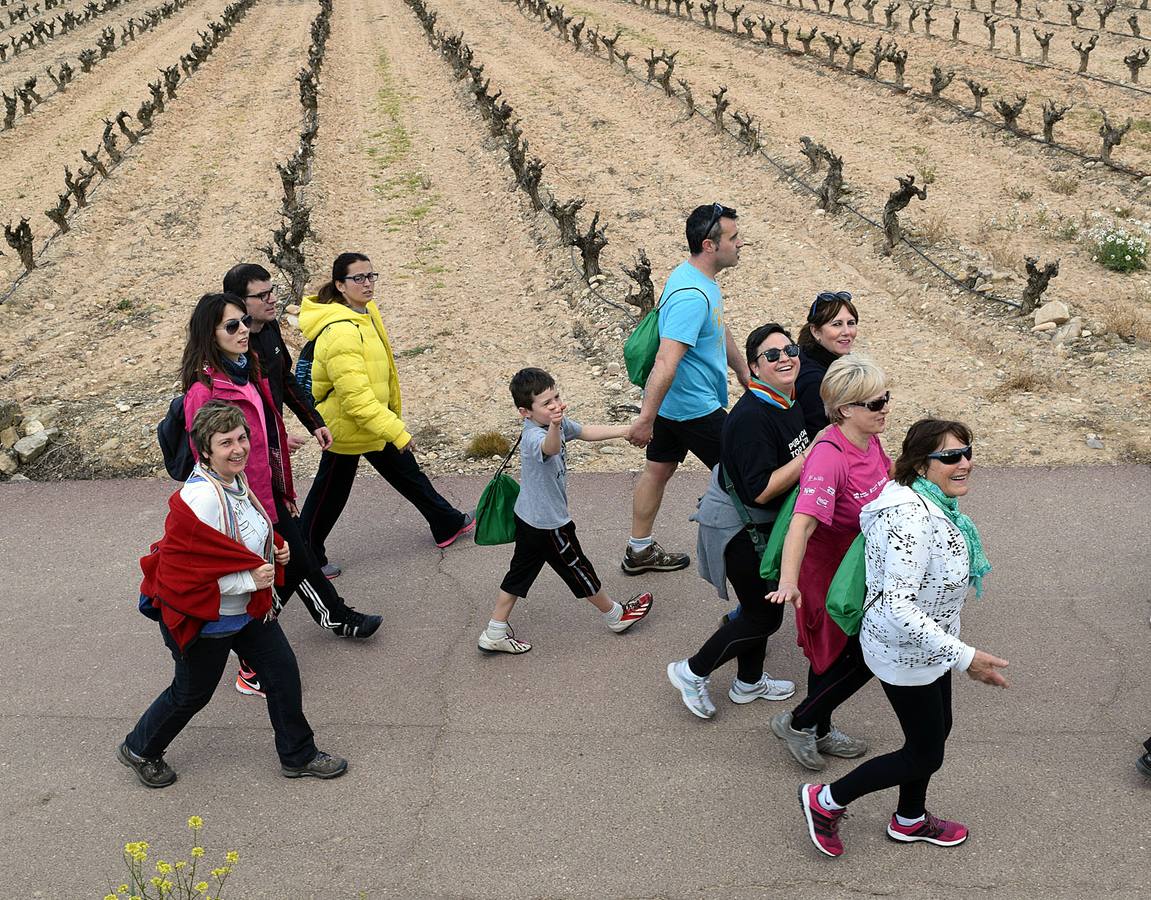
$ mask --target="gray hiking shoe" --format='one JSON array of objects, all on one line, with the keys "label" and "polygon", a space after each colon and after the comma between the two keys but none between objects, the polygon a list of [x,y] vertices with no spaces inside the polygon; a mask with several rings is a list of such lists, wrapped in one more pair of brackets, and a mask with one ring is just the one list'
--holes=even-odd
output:
[{"label": "gray hiking shoe", "polygon": [[789,751],[796,761],[809,770],[822,771],[827,764],[818,751],[815,728],[797,730],[791,727],[792,713],[788,712],[775,715],[770,722],[772,732],[786,744]]},{"label": "gray hiking shoe", "polygon": [[734,680],[728,696],[731,701],[738,704],[746,704],[760,698],[776,701],[781,701],[789,698],[794,695],[796,688],[792,681],[781,679],[773,679],[770,674],[764,673],[760,680],[748,690],[741,688],[742,683],[738,679]]},{"label": "gray hiking shoe", "polygon": [[818,751],[823,754],[844,758],[855,758],[863,755],[870,749],[866,741],[848,736],[833,725],[829,733],[817,739],[816,744]]},{"label": "gray hiking shoe", "polygon": [[710,698],[707,688],[707,679],[698,677],[691,673],[686,660],[675,661],[667,665],[667,675],[669,680],[680,692],[684,704],[694,715],[708,720],[716,715],[716,709]]},{"label": "gray hiking shoe", "polygon": [[690,563],[690,558],[687,554],[667,552],[654,540],[646,550],[636,553],[629,545],[625,551],[625,557],[621,564],[622,571],[628,575],[637,575],[646,572],[663,572],[676,571],[687,567]]}]

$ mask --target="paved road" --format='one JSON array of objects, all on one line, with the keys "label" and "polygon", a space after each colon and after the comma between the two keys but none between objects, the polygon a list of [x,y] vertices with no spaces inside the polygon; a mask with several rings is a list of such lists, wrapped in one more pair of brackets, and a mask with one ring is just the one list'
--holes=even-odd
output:
[{"label": "paved road", "polygon": [[[973,837],[959,849],[892,845],[882,836],[893,795],[863,798],[842,828],[848,853],[836,862],[817,855],[802,829],[795,788],[805,777],[765,727],[777,704],[731,705],[724,697],[730,670],[715,677],[720,715],[709,723],[690,716],[664,678],[665,662],[694,652],[725,607],[691,571],[633,581],[615,568],[627,524],[630,475],[572,477],[573,510],[585,545],[615,597],[649,587],[658,597],[650,619],[625,636],[608,634],[593,611],[567,597],[558,579],[545,575],[513,621],[536,646],[526,657],[483,657],[474,646],[508,557],[507,548],[460,546],[439,554],[413,512],[374,475],[364,478],[330,544],[347,571],[337,584],[356,606],[385,614],[386,628],[368,644],[345,643],[316,628],[297,603],[283,617],[304,671],[306,708],[322,747],[351,758],[351,772],[333,783],[280,777],[262,702],[223,688],[167,754],[181,779],[165,791],[146,791],[112,756],[118,742],[171,673],[153,625],[134,612],[138,556],[159,533],[170,484],[144,481],[0,486],[0,603],[4,640],[0,663],[0,841],[6,898],[88,899],[119,882],[118,851],[125,840],[146,839],[169,862],[188,849],[187,816],[203,815],[209,861],[233,847],[242,853],[230,898],[523,897],[1146,897],[1151,895],[1151,786],[1133,770],[1139,742],[1150,731],[1151,470],[1134,468],[982,471],[967,508],[981,525],[995,569],[986,599],[969,606],[964,637],[1011,660],[1009,692],[957,681],[956,729],[929,798],[932,810],[968,823]],[[882,750],[898,745],[898,727],[878,688],[870,686],[842,710],[838,723]],[[695,544],[688,515],[700,488],[698,474],[673,483],[659,535],[672,548]],[[789,620],[768,649],[772,674],[799,680],[806,671]],[[443,490],[460,504],[475,502],[480,481],[444,478]]]}]

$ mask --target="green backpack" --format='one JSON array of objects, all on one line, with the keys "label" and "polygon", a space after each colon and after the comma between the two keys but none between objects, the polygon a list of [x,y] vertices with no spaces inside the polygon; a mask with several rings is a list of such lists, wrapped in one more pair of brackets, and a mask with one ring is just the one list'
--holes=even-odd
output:
[{"label": "green backpack", "polygon": [[[798,484],[789,494],[783,503],[769,535],[761,561],[760,574],[763,579],[777,582],[780,578],[783,547],[787,532],[790,526],[799,492]],[[821,443],[829,444],[842,452],[841,448],[833,442],[825,439],[816,442],[811,448]]]},{"label": "green backpack", "polygon": [[867,591],[865,544],[865,536],[861,533],[852,542],[842,560],[829,586],[826,598],[827,613],[847,635],[854,635],[859,632],[863,615],[867,607],[864,603]]},{"label": "green backpack", "polygon": [[710,309],[710,301],[701,289],[693,287],[686,287],[675,290],[648,312],[636,327],[625,343],[623,352],[629,381],[636,386],[644,387],[654,363],[660,343],[659,324],[659,313],[668,299],[683,290],[695,290],[702,294]]},{"label": "green backpack", "polygon": [[519,437],[481,494],[477,506],[475,515],[476,523],[473,543],[480,545],[494,545],[510,543],[515,539],[514,507],[520,491],[520,486],[514,478],[504,472],[520,443]]}]

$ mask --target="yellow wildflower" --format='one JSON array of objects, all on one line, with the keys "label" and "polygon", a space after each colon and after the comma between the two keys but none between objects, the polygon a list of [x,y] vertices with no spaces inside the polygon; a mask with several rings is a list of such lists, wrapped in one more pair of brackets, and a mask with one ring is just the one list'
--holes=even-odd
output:
[{"label": "yellow wildflower", "polygon": [[205,851],[203,847],[197,846],[191,849],[191,855],[195,858],[200,858],[204,856]]},{"label": "yellow wildflower", "polygon": [[156,867],[157,871],[162,875],[170,874],[173,870],[171,865],[162,860],[157,862]]},{"label": "yellow wildflower", "polygon": [[154,876],[150,878],[150,883],[155,887],[159,888],[162,883],[163,879],[158,876]]},{"label": "yellow wildflower", "polygon": [[177,871],[187,866],[187,861],[178,861],[174,867]]},{"label": "yellow wildflower", "polygon": [[239,857],[238,851],[233,850],[227,852],[226,856],[226,860],[228,864],[233,864],[238,863]]},{"label": "yellow wildflower", "polygon": [[128,894],[130,889],[127,884],[121,884],[118,889],[118,893]]},{"label": "yellow wildflower", "polygon": [[218,878],[222,877],[224,875],[228,874],[228,871],[226,867],[214,868],[210,873],[213,877]]},{"label": "yellow wildflower", "polygon": [[109,894],[105,895],[104,900],[118,900],[118,898],[113,894]]},{"label": "yellow wildflower", "polygon": [[194,886],[196,891],[200,893],[204,893],[208,890],[209,886],[208,882],[204,881],[201,881]]},{"label": "yellow wildflower", "polygon": [[188,827],[194,830],[199,830],[203,825],[203,821],[201,817],[197,815],[193,815],[188,820]]},{"label": "yellow wildflower", "polygon": [[172,881],[168,880],[164,880],[160,886],[162,891],[168,892],[172,889],[174,885]]}]

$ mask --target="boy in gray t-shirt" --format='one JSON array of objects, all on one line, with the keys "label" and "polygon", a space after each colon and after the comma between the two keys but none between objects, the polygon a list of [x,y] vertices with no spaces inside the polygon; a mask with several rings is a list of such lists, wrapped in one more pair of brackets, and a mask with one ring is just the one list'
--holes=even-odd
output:
[{"label": "boy in gray t-shirt", "polygon": [[652,602],[651,593],[640,594],[623,604],[609,600],[590,561],[581,550],[568,509],[566,490],[566,444],[569,439],[597,441],[626,437],[628,426],[583,426],[565,417],[566,405],[561,401],[553,378],[540,368],[526,368],[515,374],[510,385],[513,400],[524,421],[520,444],[521,470],[521,490],[515,505],[515,551],[490,620],[477,642],[480,649],[487,652],[526,653],[532,645],[515,638],[507,622],[518,597],[525,597],[545,564],[550,565],[577,597],[588,599],[601,613],[610,630],[622,634],[649,613]]}]

